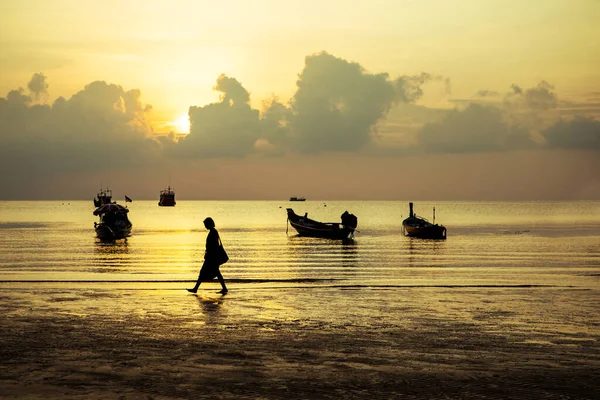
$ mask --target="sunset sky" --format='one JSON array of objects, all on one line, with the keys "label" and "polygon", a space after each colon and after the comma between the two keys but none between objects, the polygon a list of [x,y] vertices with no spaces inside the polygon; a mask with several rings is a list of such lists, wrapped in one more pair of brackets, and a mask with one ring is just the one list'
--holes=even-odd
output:
[{"label": "sunset sky", "polygon": [[0,199],[91,199],[102,185],[110,187],[117,198],[157,199],[160,190],[171,183],[180,199],[285,199],[292,195],[315,199],[462,200],[600,200],[600,0],[431,0],[175,1],[4,0],[0,2],[0,136]]}]

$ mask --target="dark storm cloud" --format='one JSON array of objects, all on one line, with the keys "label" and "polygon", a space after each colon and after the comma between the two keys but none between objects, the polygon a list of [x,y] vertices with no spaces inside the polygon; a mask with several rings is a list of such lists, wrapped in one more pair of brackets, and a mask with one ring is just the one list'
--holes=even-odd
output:
[{"label": "dark storm cloud", "polygon": [[[140,92],[136,90],[125,91],[119,86],[98,81],[90,84],[69,99],[60,97],[51,105],[32,104],[30,96],[25,95],[22,89],[10,91],[6,98],[0,98],[0,170],[5,171],[12,170],[14,174],[25,173],[45,174],[54,171],[81,171],[99,169],[109,169],[149,162],[157,148],[156,143],[147,137],[151,132],[145,116],[147,109],[140,101]],[[36,74],[32,80],[32,89],[40,93],[42,89],[47,89],[45,79]]]},{"label": "dark storm cloud", "polygon": [[498,151],[529,147],[534,146],[525,129],[505,123],[501,110],[494,107],[489,107],[477,104],[472,104],[463,110],[454,110],[445,115],[440,121],[424,125],[419,134],[419,142],[417,146],[421,151],[430,152],[452,153],[483,152]]},{"label": "dark storm cloud", "polygon": [[577,117],[572,120],[562,120],[558,122],[544,131],[542,133],[549,147],[558,148],[600,150],[600,121],[591,118],[581,117]]}]

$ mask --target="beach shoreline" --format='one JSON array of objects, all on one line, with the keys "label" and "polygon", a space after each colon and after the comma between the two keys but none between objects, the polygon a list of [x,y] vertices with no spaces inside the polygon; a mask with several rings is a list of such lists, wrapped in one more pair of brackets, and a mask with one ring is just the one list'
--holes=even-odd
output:
[{"label": "beach shoreline", "polygon": [[191,398],[431,398],[592,399],[600,390],[600,303],[597,289],[561,287],[537,288],[419,288],[253,287],[249,285],[231,286],[228,296],[217,295],[218,285],[204,283],[197,296],[185,292],[184,288],[118,288],[98,284],[79,289],[38,284],[17,290],[6,283],[0,285],[1,344],[0,398],[123,398],[168,399]]}]

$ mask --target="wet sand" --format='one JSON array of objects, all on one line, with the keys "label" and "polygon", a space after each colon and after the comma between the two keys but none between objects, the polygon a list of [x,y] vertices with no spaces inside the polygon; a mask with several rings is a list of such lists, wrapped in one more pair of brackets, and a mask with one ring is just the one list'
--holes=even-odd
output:
[{"label": "wet sand", "polygon": [[251,285],[230,283],[230,294],[218,295],[218,284],[204,284],[197,296],[185,292],[186,284],[83,284],[74,290],[74,284],[0,283],[0,398],[138,399],[245,398],[278,399],[342,399],[389,398],[416,399],[593,399],[600,393],[600,291],[592,288],[548,287],[348,287],[278,284]]}]

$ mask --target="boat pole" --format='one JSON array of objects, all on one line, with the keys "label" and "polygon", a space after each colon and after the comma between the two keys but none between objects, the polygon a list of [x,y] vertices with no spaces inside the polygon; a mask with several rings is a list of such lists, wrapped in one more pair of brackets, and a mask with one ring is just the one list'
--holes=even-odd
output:
[{"label": "boat pole", "polygon": [[433,224],[435,224],[435,207],[433,207]]}]

